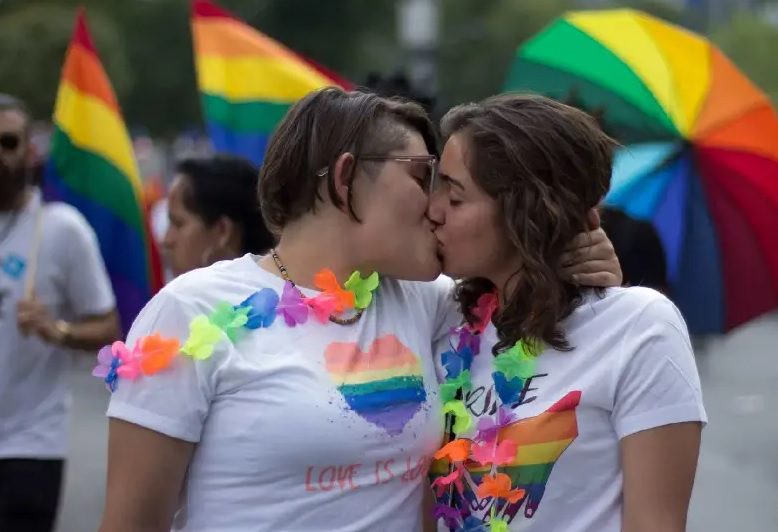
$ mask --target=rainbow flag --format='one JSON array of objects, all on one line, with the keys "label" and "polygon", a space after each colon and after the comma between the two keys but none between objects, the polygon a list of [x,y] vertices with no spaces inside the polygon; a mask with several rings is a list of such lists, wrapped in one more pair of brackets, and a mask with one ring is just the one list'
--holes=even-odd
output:
[{"label": "rainbow flag", "polygon": [[46,166],[44,182],[45,199],[64,201],[76,207],[88,220],[96,232],[104,260],[112,282],[125,332],[142,307],[161,285],[161,269],[158,255],[147,226],[142,206],[142,193],[139,173],[128,134],[111,84],[101,64],[89,33],[84,13],[81,9],[77,15],[73,37],[67,50],[54,110],[50,157]]},{"label": "rainbow flag", "polygon": [[268,140],[278,122],[283,118],[290,106],[312,90],[335,85],[351,90],[352,85],[324,68],[300,56],[236,18],[208,0],[192,0],[192,34],[198,85],[208,132],[216,150],[228,152],[244,157],[258,165],[262,162]]}]

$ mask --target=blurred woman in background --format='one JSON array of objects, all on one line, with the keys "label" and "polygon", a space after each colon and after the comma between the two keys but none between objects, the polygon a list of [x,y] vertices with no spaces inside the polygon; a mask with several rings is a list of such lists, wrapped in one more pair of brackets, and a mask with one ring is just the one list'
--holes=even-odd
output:
[{"label": "blurred woman in background", "polygon": [[178,164],[175,177],[168,194],[168,208],[169,224],[162,243],[166,261],[174,276],[224,260],[233,259],[250,253],[263,256],[273,244],[273,238],[267,229],[262,218],[256,197],[258,170],[246,160],[232,156],[220,154],[212,157],[186,159]]}]

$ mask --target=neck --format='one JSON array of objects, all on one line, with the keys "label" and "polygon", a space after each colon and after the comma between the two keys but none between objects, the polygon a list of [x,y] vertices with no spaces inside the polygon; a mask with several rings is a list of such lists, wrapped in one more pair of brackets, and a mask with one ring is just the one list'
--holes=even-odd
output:
[{"label": "neck", "polygon": [[26,186],[13,193],[8,195],[8,196],[0,198],[0,212],[11,212],[19,210],[24,207],[30,195],[30,192]]},{"label": "neck", "polygon": [[504,308],[509,298],[515,287],[520,275],[516,273],[520,268],[517,264],[511,262],[513,261],[508,261],[509,267],[504,267],[497,271],[493,272],[487,277],[495,286],[498,292],[499,302],[500,307]]},{"label": "neck", "polygon": [[[342,285],[354,270],[361,269],[353,256],[354,252],[348,234],[348,228],[340,223],[330,223],[332,220],[320,219],[309,216],[285,227],[275,249],[291,280],[301,287],[314,288],[314,276],[324,268],[331,269]],[[280,276],[278,268],[269,254],[260,261],[260,265],[263,269]]]}]

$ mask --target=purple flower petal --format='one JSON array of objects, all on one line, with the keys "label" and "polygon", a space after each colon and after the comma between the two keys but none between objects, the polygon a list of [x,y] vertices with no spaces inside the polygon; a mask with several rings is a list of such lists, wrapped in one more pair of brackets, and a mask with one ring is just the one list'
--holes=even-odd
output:
[{"label": "purple flower petal", "polygon": [[106,366],[110,366],[113,359],[113,353],[111,345],[107,345],[100,349],[97,355],[98,364]]}]

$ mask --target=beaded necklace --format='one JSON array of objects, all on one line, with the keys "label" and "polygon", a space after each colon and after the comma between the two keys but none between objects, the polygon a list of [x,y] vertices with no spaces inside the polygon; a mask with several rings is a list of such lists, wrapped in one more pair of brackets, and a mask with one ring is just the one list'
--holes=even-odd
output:
[{"label": "beaded necklace", "polygon": [[[353,316],[343,319],[331,314],[328,319],[330,321],[339,325],[350,325],[357,322],[362,316],[364,309],[358,308]],[[293,287],[297,285],[292,281],[284,264],[281,260],[275,248],[271,248],[271,255],[283,279],[292,284]],[[347,280],[345,287],[348,288],[349,284]]]}]

